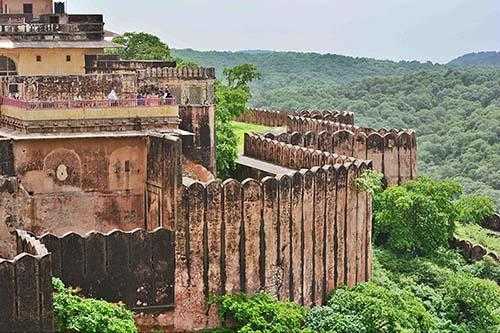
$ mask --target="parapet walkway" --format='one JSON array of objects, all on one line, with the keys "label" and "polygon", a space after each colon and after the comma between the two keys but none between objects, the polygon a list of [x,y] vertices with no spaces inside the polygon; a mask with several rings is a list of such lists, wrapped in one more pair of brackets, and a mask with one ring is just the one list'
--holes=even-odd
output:
[{"label": "parapet walkway", "polygon": [[298,170],[285,167],[257,159],[242,155],[237,159],[236,163],[242,166],[251,168],[256,169],[264,173],[272,175],[276,175],[289,174],[294,172]]}]

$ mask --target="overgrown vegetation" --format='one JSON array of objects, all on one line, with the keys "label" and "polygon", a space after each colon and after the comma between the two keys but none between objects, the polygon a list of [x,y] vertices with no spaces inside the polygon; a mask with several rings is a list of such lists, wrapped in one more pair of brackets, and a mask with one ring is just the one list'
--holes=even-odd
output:
[{"label": "overgrown vegetation", "polygon": [[374,238],[377,243],[385,246],[399,253],[420,254],[431,254],[441,247],[446,247],[454,232],[457,213],[454,202],[462,190],[458,183],[451,181],[437,181],[427,178],[421,178],[417,180],[409,182],[402,186],[397,186],[389,188],[383,192],[376,195],[374,201]]},{"label": "overgrown vegetation", "polygon": [[[359,285],[352,289],[343,288],[335,290],[330,296],[326,305],[314,308],[310,311],[287,302],[280,302],[268,295],[260,294],[251,297],[239,295],[225,296],[219,299],[222,317],[228,319],[236,325],[225,329],[230,332],[298,332],[365,333],[404,332],[420,333],[435,332],[485,333],[497,332],[500,327],[500,289],[496,283],[485,279],[483,263],[467,264],[460,255],[449,250],[440,250],[431,257],[418,257],[397,255],[388,250],[379,249],[375,251],[374,277],[371,282]],[[490,266],[490,273],[498,281],[500,272],[497,266]]]},{"label": "overgrown vegetation", "polygon": [[306,313],[305,308],[290,302],[280,302],[267,294],[260,293],[253,296],[239,295],[230,295],[217,297],[214,301],[219,307],[219,311],[221,318],[234,322],[235,326],[233,329],[241,333],[252,332],[287,333],[301,332],[303,327]]},{"label": "overgrown vegetation", "polygon": [[137,329],[134,322],[133,313],[121,305],[113,304],[103,301],[83,298],[77,295],[76,291],[65,287],[61,280],[54,278],[53,281],[54,292],[53,305],[56,328],[57,332],[105,333],[136,333]]}]

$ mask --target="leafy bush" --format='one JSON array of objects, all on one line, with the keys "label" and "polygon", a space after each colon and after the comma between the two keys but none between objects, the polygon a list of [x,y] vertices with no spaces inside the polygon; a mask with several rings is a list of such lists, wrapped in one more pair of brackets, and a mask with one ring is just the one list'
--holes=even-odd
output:
[{"label": "leafy bush", "polygon": [[363,317],[359,315],[349,315],[338,313],[329,307],[316,307],[311,310],[306,319],[306,325],[316,332],[355,333],[363,333],[368,332],[366,327],[363,321]]},{"label": "leafy bush", "polygon": [[383,174],[377,171],[371,170],[366,170],[363,174],[356,178],[355,183],[356,186],[359,190],[367,192],[373,195],[382,191],[382,184]]},{"label": "leafy bush", "polygon": [[298,332],[303,332],[303,329],[306,312],[305,308],[290,302],[281,302],[269,295],[264,293],[260,293],[253,296],[239,295],[227,295],[215,298],[215,303],[219,304],[219,310],[220,316],[234,322],[236,331],[240,333],[253,332],[281,333]]},{"label": "leafy bush", "polygon": [[454,223],[457,214],[454,200],[461,191],[460,185],[452,181],[439,181],[428,178],[419,178],[418,180],[409,182],[404,185],[389,188],[375,196],[374,205],[374,236],[377,243],[382,244],[395,251],[403,253],[420,254],[431,254],[441,247],[446,247],[454,231]]},{"label": "leafy bush", "polygon": [[87,299],[77,296],[73,290],[66,288],[61,280],[53,278],[53,286],[55,291],[53,300],[56,328],[58,332],[106,333],[137,333],[132,312],[126,309],[122,305],[113,304],[103,301],[91,299]]},{"label": "leafy bush", "polygon": [[471,223],[480,224],[487,218],[493,215],[495,211],[495,205],[493,201],[490,197],[481,195],[469,195],[467,196],[462,196],[456,203],[456,207],[458,212],[458,216],[457,221],[466,224]]},{"label": "leafy bush", "polygon": [[500,329],[500,290],[496,284],[492,282],[471,277],[466,274],[452,274],[443,285],[443,298],[446,305],[446,315],[448,319],[457,324],[462,326],[472,332],[490,332],[493,327]]},{"label": "leafy bush", "polygon": [[404,289],[417,297],[433,317],[437,325],[436,332],[494,332],[498,328],[500,317],[500,288],[494,282],[480,279],[472,276],[471,272],[482,274],[482,272],[477,272],[477,264],[467,265],[462,257],[455,252],[449,250],[436,252],[432,257],[424,257],[398,256],[389,251],[377,250],[376,255],[374,283],[392,290]]},{"label": "leafy bush", "polygon": [[251,81],[260,77],[255,66],[246,64],[231,68],[227,68],[223,71],[226,78],[226,83],[218,81],[215,85],[215,93],[217,109],[215,114],[217,169],[220,178],[229,178],[235,169],[235,161],[238,155],[238,139],[232,127],[230,122],[246,110],[248,102],[251,96],[249,85]]},{"label": "leafy bush", "polygon": [[[343,289],[339,289],[334,292],[328,302],[328,306],[335,312],[343,315],[358,317],[365,327],[367,332],[399,332],[403,331],[420,332],[426,332],[435,327],[436,323],[434,317],[428,312],[423,304],[415,295],[408,291],[401,289],[384,287],[371,282],[357,286],[351,290]],[[359,332],[363,332],[361,327]]]},{"label": "leafy bush", "polygon": [[484,279],[488,279],[493,281],[500,285],[500,265],[495,261],[492,258],[486,257],[482,260],[477,262],[468,267],[467,270],[469,272],[473,275],[480,278]]}]

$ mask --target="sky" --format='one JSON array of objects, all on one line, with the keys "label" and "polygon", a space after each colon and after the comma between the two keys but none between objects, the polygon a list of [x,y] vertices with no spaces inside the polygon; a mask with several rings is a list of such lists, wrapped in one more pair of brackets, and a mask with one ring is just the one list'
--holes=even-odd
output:
[{"label": "sky", "polygon": [[500,51],[500,0],[141,0],[67,0],[68,13],[101,13],[105,15],[106,29],[120,33],[131,31],[144,31],[160,36],[171,48],[190,48],[200,50],[267,50],[330,53],[361,57],[368,57],[380,59],[429,61],[442,63],[469,52],[486,51]]}]

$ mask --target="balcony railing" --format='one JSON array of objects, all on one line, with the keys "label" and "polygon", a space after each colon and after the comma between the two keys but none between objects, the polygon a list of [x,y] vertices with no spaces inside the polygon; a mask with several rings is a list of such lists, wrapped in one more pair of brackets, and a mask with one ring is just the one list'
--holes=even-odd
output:
[{"label": "balcony railing", "polygon": [[[8,36],[16,40],[85,40],[99,40],[103,38],[103,23],[71,23],[67,24],[45,23],[24,23],[20,24],[0,24],[0,36]],[[48,35],[50,38],[46,39]]]},{"label": "balcony railing", "polygon": [[176,98],[148,98],[130,99],[108,100],[82,100],[60,101],[28,101],[6,97],[1,98],[2,105],[10,106],[27,110],[54,109],[93,109],[116,108],[147,107],[171,106],[176,105]]}]

